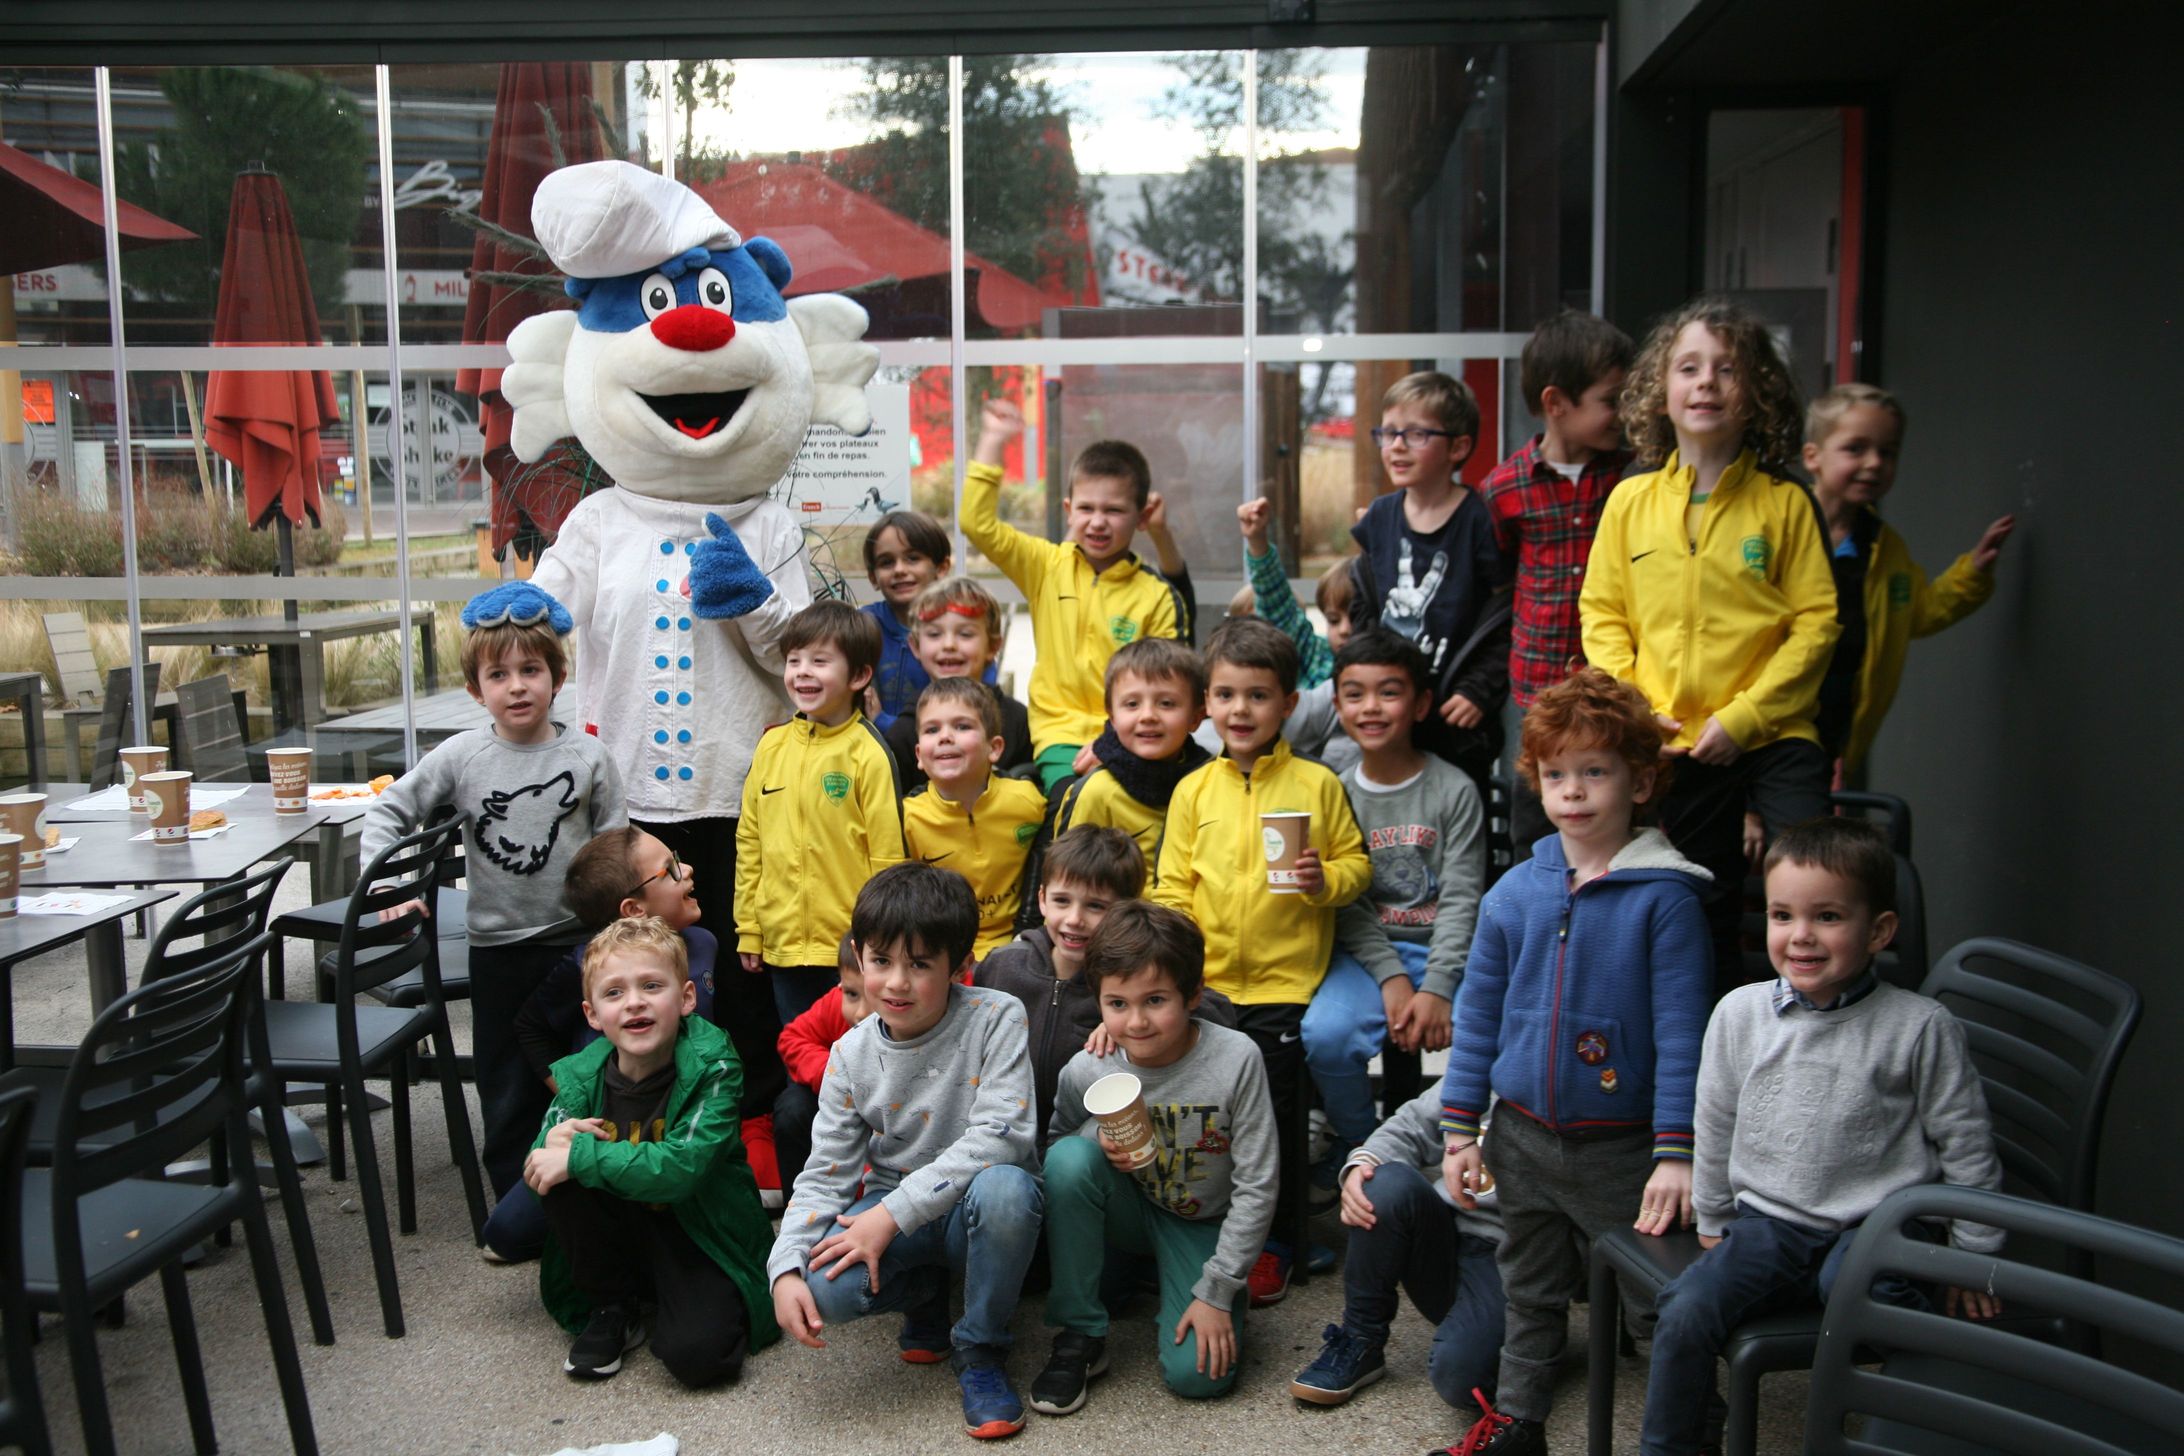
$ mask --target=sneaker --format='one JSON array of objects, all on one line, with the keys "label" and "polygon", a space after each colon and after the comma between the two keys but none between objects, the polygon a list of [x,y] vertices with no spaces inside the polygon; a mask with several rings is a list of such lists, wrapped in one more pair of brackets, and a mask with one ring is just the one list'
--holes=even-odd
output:
[{"label": "sneaker", "polygon": [[1334,1269],[1337,1261],[1337,1254],[1334,1248],[1314,1242],[1307,1244],[1306,1267],[1311,1274],[1324,1274]]},{"label": "sneaker", "polygon": [[974,1438],[992,1439],[1010,1436],[1021,1430],[1025,1422],[1025,1406],[1007,1377],[1000,1351],[979,1347],[967,1347],[954,1351],[952,1359],[960,1386],[966,1433]]},{"label": "sneaker", "polygon": [[1085,1404],[1089,1380],[1107,1371],[1108,1361],[1103,1338],[1062,1330],[1055,1336],[1049,1361],[1031,1386],[1030,1406],[1046,1416],[1064,1416],[1075,1412]]},{"label": "sneaker", "polygon": [[1298,1400],[1322,1406],[1336,1406],[1347,1402],[1357,1391],[1383,1377],[1385,1370],[1382,1342],[1356,1337],[1337,1324],[1328,1324],[1323,1331],[1323,1347],[1317,1358],[1292,1381],[1291,1394]]},{"label": "sneaker", "polygon": [[918,1365],[939,1364],[949,1357],[952,1345],[947,1292],[944,1288],[937,1297],[906,1312],[898,1339],[898,1348],[903,1362]]},{"label": "sneaker", "polygon": [[481,1260],[490,1264],[499,1265],[505,1265],[512,1262],[491,1244],[487,1243],[478,1246],[478,1254]]},{"label": "sneaker", "polygon": [[574,1378],[594,1381],[611,1377],[621,1369],[624,1354],[643,1343],[646,1331],[634,1307],[625,1303],[600,1307],[594,1311],[585,1327],[572,1344],[564,1363],[564,1372]]},{"label": "sneaker", "polygon": [[1256,1260],[1247,1278],[1251,1306],[1255,1308],[1270,1306],[1280,1302],[1285,1296],[1289,1288],[1291,1259],[1287,1255],[1268,1247]]},{"label": "sneaker", "polygon": [[1548,1449],[1543,1422],[1517,1419],[1497,1412],[1481,1391],[1474,1388],[1473,1397],[1483,1414],[1458,1443],[1428,1456],[1544,1456]]}]

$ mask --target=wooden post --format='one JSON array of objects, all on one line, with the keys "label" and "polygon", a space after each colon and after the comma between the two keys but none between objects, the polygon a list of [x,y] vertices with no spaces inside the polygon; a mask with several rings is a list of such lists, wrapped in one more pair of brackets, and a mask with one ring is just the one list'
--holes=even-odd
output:
[{"label": "wooden post", "polygon": [[198,401],[191,372],[186,369],[179,372],[190,426],[201,492],[209,505],[213,494],[213,481],[207,453],[205,428]]}]

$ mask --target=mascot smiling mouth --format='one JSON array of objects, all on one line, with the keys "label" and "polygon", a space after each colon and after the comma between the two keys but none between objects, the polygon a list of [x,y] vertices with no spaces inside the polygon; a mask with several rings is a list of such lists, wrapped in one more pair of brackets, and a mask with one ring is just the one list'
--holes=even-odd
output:
[{"label": "mascot smiling mouth", "polygon": [[750,393],[748,389],[701,393],[666,395],[639,395],[645,404],[682,435],[695,440],[706,439],[717,433],[731,421]]}]

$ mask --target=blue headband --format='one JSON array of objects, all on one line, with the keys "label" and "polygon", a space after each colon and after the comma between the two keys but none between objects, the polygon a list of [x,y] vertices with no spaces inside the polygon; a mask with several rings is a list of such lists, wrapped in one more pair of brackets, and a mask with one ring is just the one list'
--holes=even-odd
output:
[{"label": "blue headband", "polygon": [[503,625],[534,626],[544,622],[558,636],[565,636],[573,630],[573,620],[567,609],[547,592],[528,582],[516,581],[501,584],[476,595],[465,604],[461,617],[462,626],[468,631]]}]

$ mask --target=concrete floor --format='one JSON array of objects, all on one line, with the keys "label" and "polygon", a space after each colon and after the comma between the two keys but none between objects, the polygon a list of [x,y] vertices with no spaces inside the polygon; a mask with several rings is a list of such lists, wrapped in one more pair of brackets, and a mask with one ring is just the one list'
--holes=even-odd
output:
[{"label": "concrete floor", "polygon": [[[339,1343],[313,1346],[278,1209],[270,1208],[321,1449],[327,1452],[542,1453],[672,1432],[689,1453],[967,1452],[954,1383],[944,1367],[907,1367],[895,1357],[893,1316],[835,1330],[824,1352],[785,1343],[754,1358],[738,1385],[704,1394],[681,1391],[643,1350],[605,1384],[576,1384],[560,1373],[566,1340],[537,1303],[534,1266],[488,1266],[473,1249],[434,1088],[415,1092],[421,1229],[396,1241],[408,1337],[383,1338],[356,1185],[307,1169],[305,1183]],[[1190,1405],[1167,1394],[1156,1375],[1149,1299],[1118,1316],[1110,1345],[1113,1367],[1074,1417],[1031,1420],[1010,1446],[1028,1452],[1246,1452],[1307,1446],[1365,1452],[1425,1451],[1460,1439],[1459,1416],[1435,1397],[1423,1374],[1430,1329],[1413,1314],[1399,1323],[1389,1348],[1390,1376],[1340,1409],[1301,1408],[1288,1394],[1288,1379],[1317,1353],[1322,1327],[1340,1316],[1340,1275],[1328,1275],[1248,1318],[1240,1386],[1221,1401]],[[283,1452],[289,1441],[241,1240],[189,1274],[222,1450],[238,1453]],[[157,1280],[131,1292],[125,1328],[100,1333],[100,1346],[118,1441],[125,1453],[188,1452],[190,1442]],[[18,1038],[26,1042],[73,1041],[90,1022],[81,950],[18,966],[13,979]],[[57,1451],[82,1448],[65,1344],[50,1317],[38,1349],[38,1370]],[[1585,1310],[1573,1311],[1572,1350],[1549,1431],[1557,1453],[1583,1451]],[[1786,1375],[1767,1382],[1761,1450],[1793,1453],[1801,1443],[1804,1379]],[[1034,1296],[1018,1312],[1012,1375],[1023,1390],[1045,1358],[1048,1337]],[[1628,1358],[1619,1365],[1617,1451],[1634,1451],[1644,1367]],[[391,1128],[383,1111],[374,1128],[392,1202]],[[297,870],[283,886],[279,909],[304,904],[306,877]],[[1342,1230],[1331,1215],[1319,1222],[1319,1238],[1339,1247]],[[456,1006],[456,1037],[467,1040],[466,1007]],[[130,939],[132,984],[145,944]]]}]

